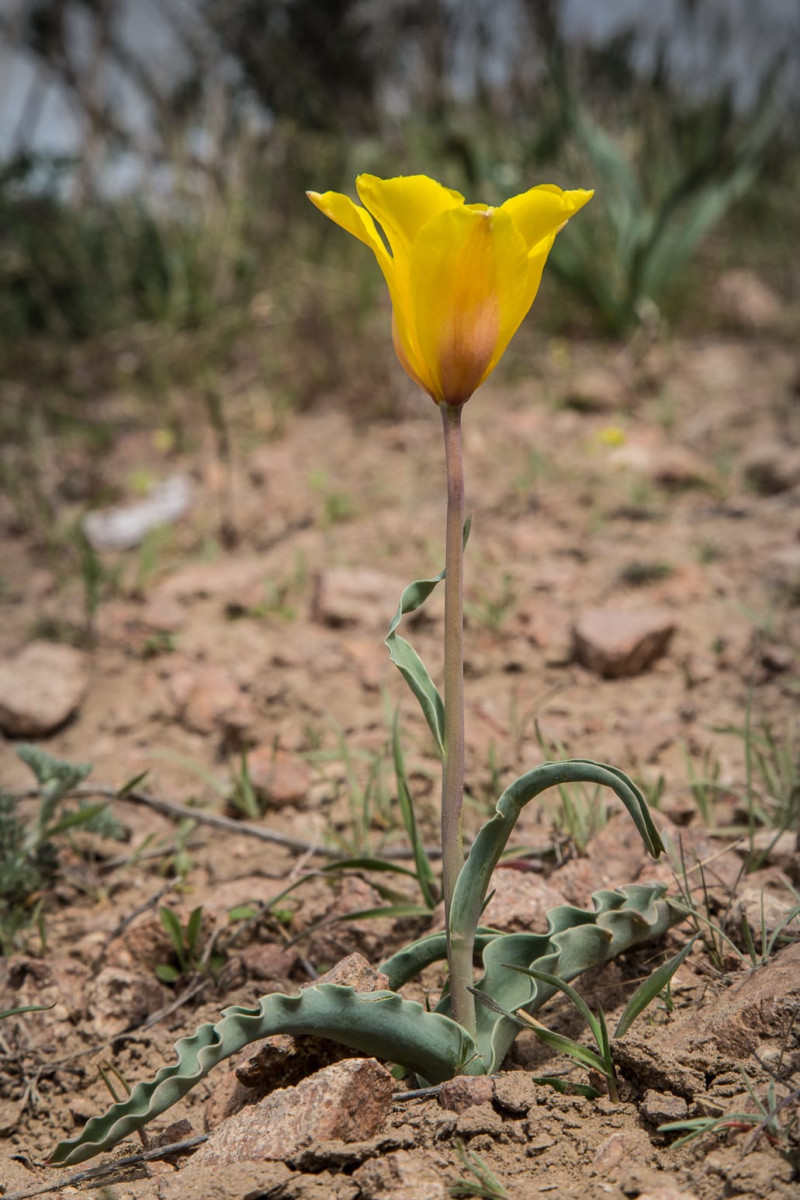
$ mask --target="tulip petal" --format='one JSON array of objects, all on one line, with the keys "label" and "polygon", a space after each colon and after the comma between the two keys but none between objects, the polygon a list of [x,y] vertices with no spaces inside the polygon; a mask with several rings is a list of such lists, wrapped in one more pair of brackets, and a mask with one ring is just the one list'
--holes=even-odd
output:
[{"label": "tulip petal", "polygon": [[593,191],[579,190],[565,191],[554,185],[540,185],[506,201],[499,210],[508,214],[525,240],[529,253],[543,239],[556,232],[569,218],[591,199]]},{"label": "tulip petal", "polygon": [[393,274],[391,259],[369,212],[354,203],[348,196],[331,191],[321,194],[307,190],[307,196],[315,206],[338,225],[370,247],[373,251],[388,281],[389,275]]},{"label": "tulip petal", "polygon": [[441,213],[422,228],[413,245],[409,293],[418,361],[425,365],[426,389],[436,402],[457,405],[465,402],[493,367],[528,310],[529,270],[526,244],[508,214],[499,210],[458,207]]},{"label": "tulip petal", "polygon": [[441,213],[463,204],[464,198],[461,194],[424,175],[397,177],[385,180],[363,173],[356,179],[356,187],[361,201],[383,228],[396,261],[405,255],[422,227]]}]

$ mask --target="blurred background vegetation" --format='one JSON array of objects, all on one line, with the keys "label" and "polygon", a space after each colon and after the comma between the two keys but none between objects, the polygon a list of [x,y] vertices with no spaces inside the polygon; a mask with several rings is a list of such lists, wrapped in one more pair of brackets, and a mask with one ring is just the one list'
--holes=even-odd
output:
[{"label": "blurred background vegetation", "polygon": [[152,404],[180,446],[186,415],[164,397],[189,392],[219,434],[225,397],[255,385],[268,389],[274,418],[339,393],[354,407],[369,399],[378,415],[392,409],[393,370],[382,283],[371,259],[353,240],[338,235],[303,198],[305,188],[351,190],[356,173],[427,173],[490,203],[543,181],[598,189],[594,202],[558,243],[534,319],[547,334],[628,335],[643,327],[713,329],[708,289],[730,267],[749,267],[796,315],[799,291],[795,249],[800,228],[800,9],[794,0],[667,0],[655,6],[630,0],[267,0],[3,0],[0,17],[0,441],[39,446],[42,427],[60,433],[82,424],[103,448],[104,418],[116,405],[133,421]]}]

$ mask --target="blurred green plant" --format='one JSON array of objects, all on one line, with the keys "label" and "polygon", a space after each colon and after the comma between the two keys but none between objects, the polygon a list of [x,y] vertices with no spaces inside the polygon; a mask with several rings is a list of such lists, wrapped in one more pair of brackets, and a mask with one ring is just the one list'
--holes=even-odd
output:
[{"label": "blurred green plant", "polygon": [[780,111],[774,100],[774,75],[749,116],[738,116],[728,91],[692,105],[660,88],[658,82],[627,87],[624,102],[636,118],[617,134],[612,127],[613,117],[602,123],[582,97],[579,72],[554,24],[548,46],[548,59],[557,112],[554,121],[571,169],[589,173],[598,191],[594,203],[573,237],[558,240],[550,260],[557,275],[596,308],[609,332],[620,332],[641,321],[648,322],[658,315],[653,303],[660,301],[705,237],[713,230],[734,203],[754,186],[780,126]]},{"label": "blurred green plant", "polygon": [[37,922],[43,939],[45,902],[49,891],[58,876],[60,839],[75,829],[121,840],[123,832],[106,803],[66,805],[67,796],[90,774],[91,766],[87,764],[74,764],[54,758],[35,746],[22,745],[17,748],[17,755],[33,772],[37,786],[37,806],[29,820],[21,814],[19,797],[0,791],[0,953],[7,955],[13,952],[24,929]]}]

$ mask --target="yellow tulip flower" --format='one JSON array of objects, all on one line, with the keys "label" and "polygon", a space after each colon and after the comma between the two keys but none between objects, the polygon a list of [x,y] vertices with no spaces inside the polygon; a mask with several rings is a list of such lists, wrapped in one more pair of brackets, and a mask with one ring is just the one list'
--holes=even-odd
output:
[{"label": "yellow tulip flower", "polygon": [[594,194],[588,190],[563,191],[555,185],[540,185],[510,199],[498,207],[465,203],[464,196],[423,175],[383,179],[362,173],[355,182],[363,208],[344,194],[307,192],[310,199],[326,215],[373,250],[388,285],[393,308],[393,340],[399,360],[411,378],[438,404],[462,406],[493,370],[534,301],[548,254],[558,231]]}]

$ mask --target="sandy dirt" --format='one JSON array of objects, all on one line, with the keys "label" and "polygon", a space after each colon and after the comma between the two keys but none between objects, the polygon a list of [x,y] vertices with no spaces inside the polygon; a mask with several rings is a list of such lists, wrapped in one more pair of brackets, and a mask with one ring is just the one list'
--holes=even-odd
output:
[{"label": "sandy dirt", "polygon": [[[427,843],[436,843],[437,767],[425,725],[391,665],[382,639],[403,585],[442,568],[444,465],[434,406],[412,398],[395,419],[372,422],[322,401],[309,413],[285,416],[251,397],[231,409],[232,463],[220,461],[215,440],[201,432],[182,454],[122,420],[111,448],[92,458],[83,442],[62,449],[48,468],[64,507],[129,498],[135,473],[190,475],[196,497],[189,516],[139,549],[102,555],[106,582],[88,645],[81,577],[64,578],[4,501],[0,655],[10,659],[35,636],[77,641],[90,684],[74,718],[38,744],[56,756],[93,763],[92,781],[117,788],[146,770],[140,789],[165,801],[238,818],[234,784],[246,751],[263,799],[260,827],[308,846],[294,849],[198,822],[191,828],[131,797],[112,802],[127,839],[121,844],[80,834],[62,842],[59,879],[45,897],[46,946],[34,927],[0,964],[0,1005],[56,1002],[52,1011],[5,1019],[0,1030],[0,1194],[24,1196],[54,1178],[43,1159],[109,1103],[101,1063],[132,1084],[170,1059],[172,1043],[227,1006],[300,985],[356,950],[373,964],[428,926],[428,917],[318,923],[381,902],[369,872],[332,883],[314,875],[258,920],[232,922],[230,909],[267,902],[301,873],[323,865],[325,849],[378,853],[404,847],[387,747],[392,710],[399,701],[415,802]],[[525,812],[517,835],[526,871],[500,871],[491,922],[517,929],[562,897],[585,906],[596,888],[673,876],[683,847],[686,866],[705,861],[708,911],[741,947],[741,912],[758,932],[762,893],[773,924],[796,903],[800,872],[793,828],[777,842],[752,805],[780,822],[775,785],[746,752],[771,732],[796,780],[800,578],[800,358],[786,344],[713,338],[653,345],[638,358],[603,344],[533,346],[520,381],[486,386],[464,412],[468,508],[474,519],[467,555],[467,834],[472,836],[502,786],[550,753],[614,762],[645,785],[671,847],[671,860],[649,865],[613,800],[577,805],[598,827],[587,843],[556,795]],[[558,1072],[585,1084],[587,1073],[523,1034],[495,1083],[493,1098],[456,1115],[434,1096],[398,1101],[379,1136],[274,1163],[239,1163],[215,1173],[192,1166],[191,1151],[69,1187],[62,1171],[59,1195],[127,1197],[437,1197],[466,1172],[456,1147],[479,1155],[512,1197],[768,1198],[797,1196],[800,964],[796,919],[762,964],[727,947],[716,962],[700,939],[672,984],[671,1006],[658,1000],[615,1047],[622,1101],[557,1094],[532,1077]],[[598,606],[675,624],[665,652],[634,677],[606,678],[575,660],[573,627]],[[578,989],[615,1018],[640,977],[687,941],[689,924],[585,977]],[[164,904],[184,919],[202,905],[206,967],[165,984],[155,968],[175,960],[156,911]],[[175,1120],[188,1120],[177,1140],[206,1132],[221,1121],[224,1065],[146,1131],[151,1142]],[[757,1112],[755,1099],[780,1106],[769,1125],[737,1118],[679,1148],[657,1126],[671,1120]],[[436,679],[441,673],[442,599],[436,594],[409,634]],[[553,1001],[539,1016],[554,1028],[589,1041],[567,1001]],[[10,737],[0,745],[3,788],[31,786]],[[434,994],[441,981],[433,972],[410,995]],[[101,1161],[143,1149],[134,1137]],[[689,876],[698,903],[705,903],[696,868]],[[371,814],[359,800],[373,776]]]}]

